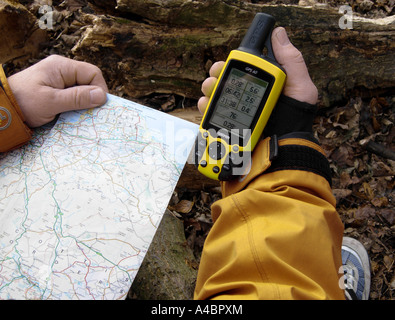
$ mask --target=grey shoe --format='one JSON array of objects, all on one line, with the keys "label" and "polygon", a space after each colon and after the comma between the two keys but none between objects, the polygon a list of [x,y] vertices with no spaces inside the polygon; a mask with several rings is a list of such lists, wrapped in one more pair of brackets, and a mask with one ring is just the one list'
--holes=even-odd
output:
[{"label": "grey shoe", "polygon": [[344,236],[342,246],[342,260],[344,276],[344,284],[346,299],[351,300],[368,300],[369,298],[371,277],[370,270],[370,262],[367,251],[364,247],[358,240]]}]

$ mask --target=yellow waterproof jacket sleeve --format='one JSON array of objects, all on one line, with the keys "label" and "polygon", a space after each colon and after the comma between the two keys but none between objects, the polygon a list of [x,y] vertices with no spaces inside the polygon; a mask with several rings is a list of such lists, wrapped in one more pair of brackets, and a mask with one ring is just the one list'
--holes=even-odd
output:
[{"label": "yellow waterproof jacket sleeve", "polygon": [[1,65],[0,66],[0,152],[5,152],[16,148],[24,144],[31,139],[32,132],[24,122],[24,117],[16,101],[8,84],[7,78]]},{"label": "yellow waterproof jacket sleeve", "polygon": [[[341,247],[343,232],[343,226],[335,208],[335,200],[332,194],[330,185],[319,165],[309,165],[310,169],[306,170],[283,156],[282,165],[270,171],[270,167],[274,165],[271,137],[259,143],[253,154],[251,172],[242,181],[225,182],[222,186],[223,198],[212,205],[213,226],[205,242],[200,264],[195,292],[195,299],[344,299],[344,294],[339,285],[341,261]],[[316,155],[325,157],[320,147],[313,142],[301,139],[284,139],[277,142],[280,156],[284,148],[283,154],[295,147],[310,151]],[[301,165],[312,160],[301,156]]]}]

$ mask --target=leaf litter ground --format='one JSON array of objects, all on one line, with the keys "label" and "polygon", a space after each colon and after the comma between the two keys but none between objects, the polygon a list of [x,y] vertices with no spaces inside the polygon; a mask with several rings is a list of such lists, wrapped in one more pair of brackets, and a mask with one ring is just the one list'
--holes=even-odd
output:
[{"label": "leaf litter ground", "polygon": [[[372,96],[368,99],[351,96],[348,102],[328,109],[321,109],[314,123],[314,131],[326,152],[330,163],[333,175],[333,192],[337,201],[337,209],[345,228],[344,235],[358,239],[367,249],[370,259],[372,280],[370,298],[377,300],[393,300],[395,292],[394,253],[395,239],[394,235],[395,227],[394,188],[395,160],[394,156],[395,148],[393,140],[395,135],[394,118],[395,96]],[[221,198],[219,187],[195,191],[184,189],[176,189],[168,208],[184,222],[187,243],[193,250],[198,263],[205,239],[212,225],[210,205]],[[394,15],[394,0],[354,0],[350,1],[332,0],[324,3],[337,7],[341,4],[351,4],[353,11],[369,18],[377,18]],[[166,111],[196,105],[196,101],[169,94],[152,94],[139,102]],[[68,46],[49,47],[43,47],[42,57],[54,53],[70,56]],[[307,0],[273,0],[273,4],[310,4],[323,1]],[[250,0],[255,3],[266,3],[271,1]],[[18,68],[13,69],[11,64],[10,71],[17,72]],[[84,6],[87,2],[83,1],[78,7]],[[52,33],[56,36],[57,29]]]}]

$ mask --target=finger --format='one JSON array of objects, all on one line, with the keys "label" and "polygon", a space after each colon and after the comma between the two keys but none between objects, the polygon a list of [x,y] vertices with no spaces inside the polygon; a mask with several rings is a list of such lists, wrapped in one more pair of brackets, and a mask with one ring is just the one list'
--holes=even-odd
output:
[{"label": "finger", "polygon": [[283,93],[295,99],[313,104],[317,103],[317,90],[310,77],[306,64],[300,51],[296,48],[293,45],[290,41],[284,28],[280,27],[274,29],[272,35],[272,46],[276,59],[286,72],[287,78]]},{"label": "finger", "polygon": [[214,63],[210,69],[209,73],[210,77],[206,79],[205,80],[202,84],[201,90],[205,96],[201,97],[198,101],[198,107],[199,111],[203,114],[208,105],[209,99],[212,93],[219,76],[226,62],[222,61],[217,61],[219,62]]},{"label": "finger", "polygon": [[208,77],[210,78],[205,79],[203,83],[202,84],[201,90],[202,92],[205,96],[210,97],[212,93],[214,88],[217,81],[217,78],[213,77]]},{"label": "finger", "polygon": [[97,86],[75,86],[70,88],[62,89],[55,89],[52,101],[51,100],[54,110],[55,114],[67,111],[74,110],[85,109],[97,107],[102,105],[106,102],[107,98],[106,92],[101,87]]},{"label": "finger", "polygon": [[[68,65],[61,69],[62,74],[65,81],[66,87],[77,85],[91,85],[101,87],[104,91],[108,92],[107,86],[102,74],[101,70],[97,67],[91,64],[84,62],[71,60],[64,64]],[[71,61],[73,63],[68,63]]]},{"label": "finger", "polygon": [[99,68],[89,63],[74,60],[70,59],[57,55],[53,55],[43,60],[40,66],[43,70],[52,74],[52,70],[55,69],[57,74],[55,75],[55,79],[49,79],[54,81],[58,80],[55,87],[60,88],[66,88],[71,87],[77,85],[90,85],[97,86],[108,92],[107,86],[101,71]]},{"label": "finger", "polygon": [[218,78],[225,64],[225,62],[223,61],[217,61],[219,62],[215,62],[210,69],[209,73],[211,77],[213,77]]},{"label": "finger", "polygon": [[209,97],[204,96],[202,97],[198,100],[198,105],[197,105],[199,110],[203,115],[207,107],[209,101]]}]

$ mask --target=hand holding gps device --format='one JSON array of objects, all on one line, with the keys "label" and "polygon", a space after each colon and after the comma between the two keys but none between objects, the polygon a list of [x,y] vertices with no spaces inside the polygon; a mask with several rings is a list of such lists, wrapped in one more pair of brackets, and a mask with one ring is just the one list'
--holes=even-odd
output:
[{"label": "hand holding gps device", "polygon": [[[228,57],[216,84],[201,122],[195,148],[195,163],[199,171],[210,178],[224,181],[245,174],[250,162],[251,154],[263,131],[274,107],[282,91],[286,77],[285,72],[276,61],[271,46],[271,34],[276,20],[271,16],[263,13],[257,13],[238,49],[231,51]],[[265,46],[267,50],[267,56],[262,53]]]}]

